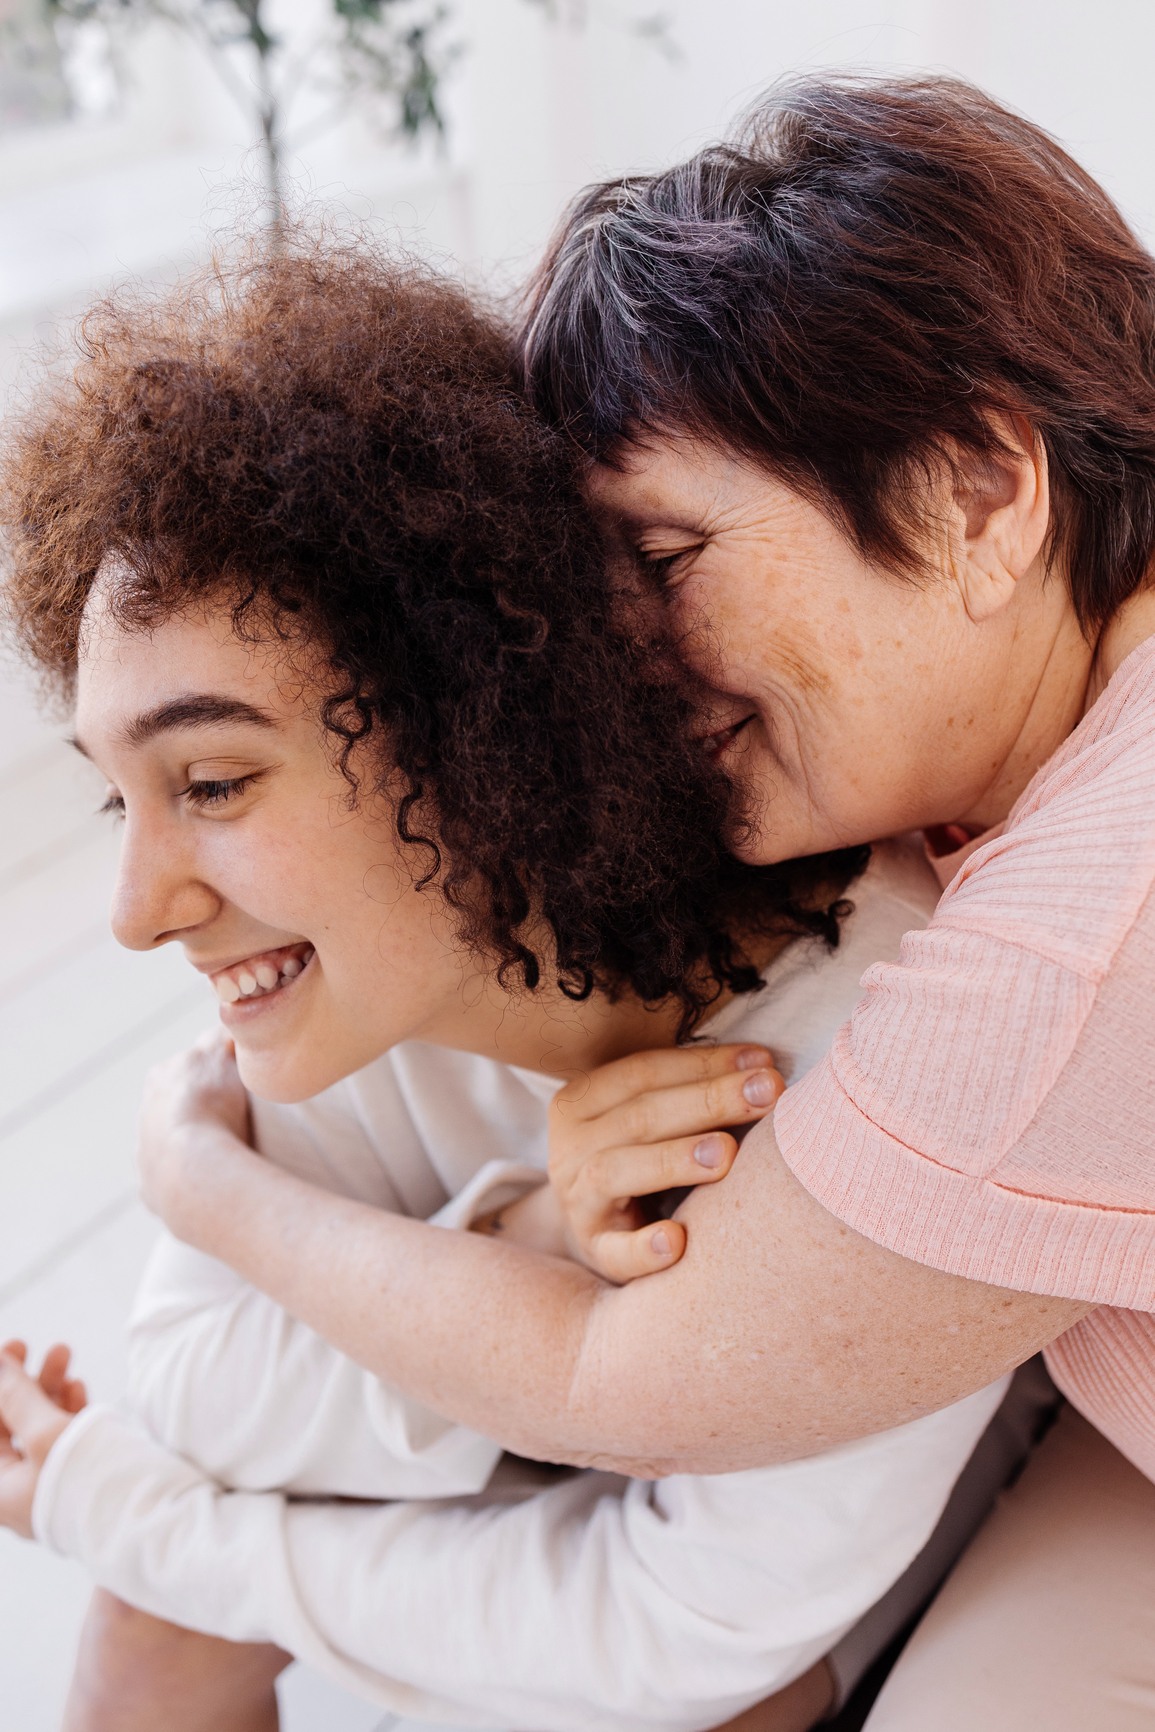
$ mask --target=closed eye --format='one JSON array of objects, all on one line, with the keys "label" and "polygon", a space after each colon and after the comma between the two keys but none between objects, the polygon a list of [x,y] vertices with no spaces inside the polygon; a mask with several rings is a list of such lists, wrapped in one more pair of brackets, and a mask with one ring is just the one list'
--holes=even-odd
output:
[{"label": "closed eye", "polygon": [[685,574],[684,564],[702,549],[703,543],[699,542],[689,546],[671,551],[667,550],[650,552],[638,551],[639,562],[648,583],[660,592],[666,591]]},{"label": "closed eye", "polygon": [[256,778],[253,774],[231,779],[217,779],[193,781],[183,790],[181,797],[186,799],[190,805],[202,808],[222,805],[230,799],[243,793]]},{"label": "closed eye", "polygon": [[[229,799],[242,794],[257,777],[253,774],[231,779],[211,779],[190,781],[187,787],[180,791],[180,797],[196,808],[207,809],[224,805]],[[98,810],[100,815],[112,815],[123,818],[125,813],[125,800],[119,793],[111,792]]]}]

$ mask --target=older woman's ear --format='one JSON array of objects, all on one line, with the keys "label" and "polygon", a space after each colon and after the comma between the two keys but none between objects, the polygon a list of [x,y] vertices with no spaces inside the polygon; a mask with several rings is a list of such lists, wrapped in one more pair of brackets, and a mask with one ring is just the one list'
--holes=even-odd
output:
[{"label": "older woman's ear", "polygon": [[996,614],[1012,599],[1018,583],[1045,555],[1050,516],[1050,500],[1045,447],[1024,416],[1002,417],[996,429],[1001,444],[990,454],[955,453],[952,469],[952,506],[948,508],[947,544],[950,575],[958,585],[967,616],[976,624]]}]

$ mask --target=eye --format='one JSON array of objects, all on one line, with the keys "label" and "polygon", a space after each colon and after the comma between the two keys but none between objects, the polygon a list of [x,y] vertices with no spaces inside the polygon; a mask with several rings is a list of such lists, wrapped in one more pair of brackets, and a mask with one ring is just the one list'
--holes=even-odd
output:
[{"label": "eye", "polygon": [[123,818],[125,810],[123,797],[114,792],[110,792],[98,810],[98,815],[112,815]]},{"label": "eye", "polygon": [[666,591],[685,574],[685,563],[701,550],[702,543],[695,544],[672,551],[653,552],[649,553],[639,550],[638,558],[643,573],[648,583],[660,592]]},{"label": "eye", "polygon": [[231,798],[242,794],[255,778],[251,775],[232,779],[193,781],[182,791],[182,795],[191,805],[202,808],[222,805]]}]

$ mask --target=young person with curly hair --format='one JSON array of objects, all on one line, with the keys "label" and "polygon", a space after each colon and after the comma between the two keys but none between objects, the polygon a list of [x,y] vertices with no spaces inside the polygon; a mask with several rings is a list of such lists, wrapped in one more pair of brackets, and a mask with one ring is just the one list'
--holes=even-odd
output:
[{"label": "young person with curly hair", "polygon": [[[627,1196],[636,1143],[662,1137],[666,1188],[720,1179],[783,1083],[813,1066],[858,997],[860,974],[930,916],[937,888],[922,858],[893,846],[768,868],[738,868],[718,843],[728,792],[706,754],[684,739],[690,711],[662,641],[610,586],[575,486],[572,455],[519,400],[509,344],[450,285],[346,249],[301,247],[153,298],[113,300],[88,321],[76,375],[45,392],[8,447],[9,603],[25,648],[75,696],[78,744],[104,772],[126,832],[112,923],[123,943],[146,950],[175,940],[214,986],[232,1045],[215,1036],[155,1079],[142,1123],[146,1197],[174,1229],[151,1266],[133,1323],[133,1413],[86,1408],[56,1353],[35,1385],[14,1343],[0,1361],[2,1519],[87,1563],[99,1584],[68,1712],[68,1732],[251,1732],[277,1723],[273,1679],[294,1653],[398,1712],[508,1727],[707,1728],[738,1714],[767,1731],[806,1727],[845,1691],[927,1585],[917,1557],[1003,1392],[1004,1379],[877,1436],[776,1466],[773,1441],[735,1440],[740,1470],[705,1477],[634,1459],[630,1477],[502,1462],[502,1445],[596,1468],[598,1452],[537,1443],[556,1428],[555,1383],[597,1296],[619,1293],[571,1260],[554,1191],[542,1183],[551,1125],[558,1160],[597,1141],[604,1182]],[[620,1275],[670,1267],[685,1240],[667,1212],[622,1210],[602,1254],[629,1247]],[[569,1294],[544,1353],[522,1359],[511,1416],[503,1360],[542,1279]],[[473,1364],[469,1414],[440,1368],[464,1326]],[[663,1064],[693,1084],[651,1111]],[[906,1587],[874,1621],[859,1622],[906,1572]]]}]

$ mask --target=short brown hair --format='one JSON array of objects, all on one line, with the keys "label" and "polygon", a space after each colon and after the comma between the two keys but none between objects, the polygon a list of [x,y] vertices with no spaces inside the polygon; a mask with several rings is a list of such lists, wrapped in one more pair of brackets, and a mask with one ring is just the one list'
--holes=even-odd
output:
[{"label": "short brown hair", "polygon": [[318,644],[327,656],[333,689],[321,712],[347,767],[353,743],[375,737],[383,782],[402,776],[397,828],[460,913],[463,936],[533,987],[541,965],[528,937],[539,918],[551,929],[562,987],[583,997],[595,983],[628,983],[645,999],[680,998],[687,1027],[723,984],[750,991],[760,983],[731,931],[731,921],[837,939],[840,905],[814,898],[820,884],[836,895],[865,852],[775,869],[740,868],[720,843],[729,790],[686,737],[689,709],[661,647],[625,630],[575,478],[573,453],[525,405],[511,339],[446,279],[358,248],[302,240],[281,252],[211,269],[175,289],[118,293],[87,317],[75,375],[36,392],[31,412],[10,431],[0,475],[0,510],[11,548],[5,602],[26,652],[63,687],[74,677],[82,609],[103,562],[118,556],[112,604],[123,625],[143,629],[204,600],[225,600],[238,631]]},{"label": "short brown hair", "polygon": [[591,455],[612,460],[614,447],[650,429],[687,430],[744,452],[832,514],[865,553],[896,571],[920,569],[917,477],[949,444],[981,456],[994,451],[998,414],[1025,414],[1048,453],[1054,500],[1051,552],[1061,554],[1083,628],[1099,625],[1142,583],[1155,545],[1155,264],[1101,188],[1043,131],[963,82],[924,78],[815,80],[784,87],[755,109],[731,147],[712,147],[667,172],[593,186],[572,205],[534,289],[523,344],[532,400]]}]

